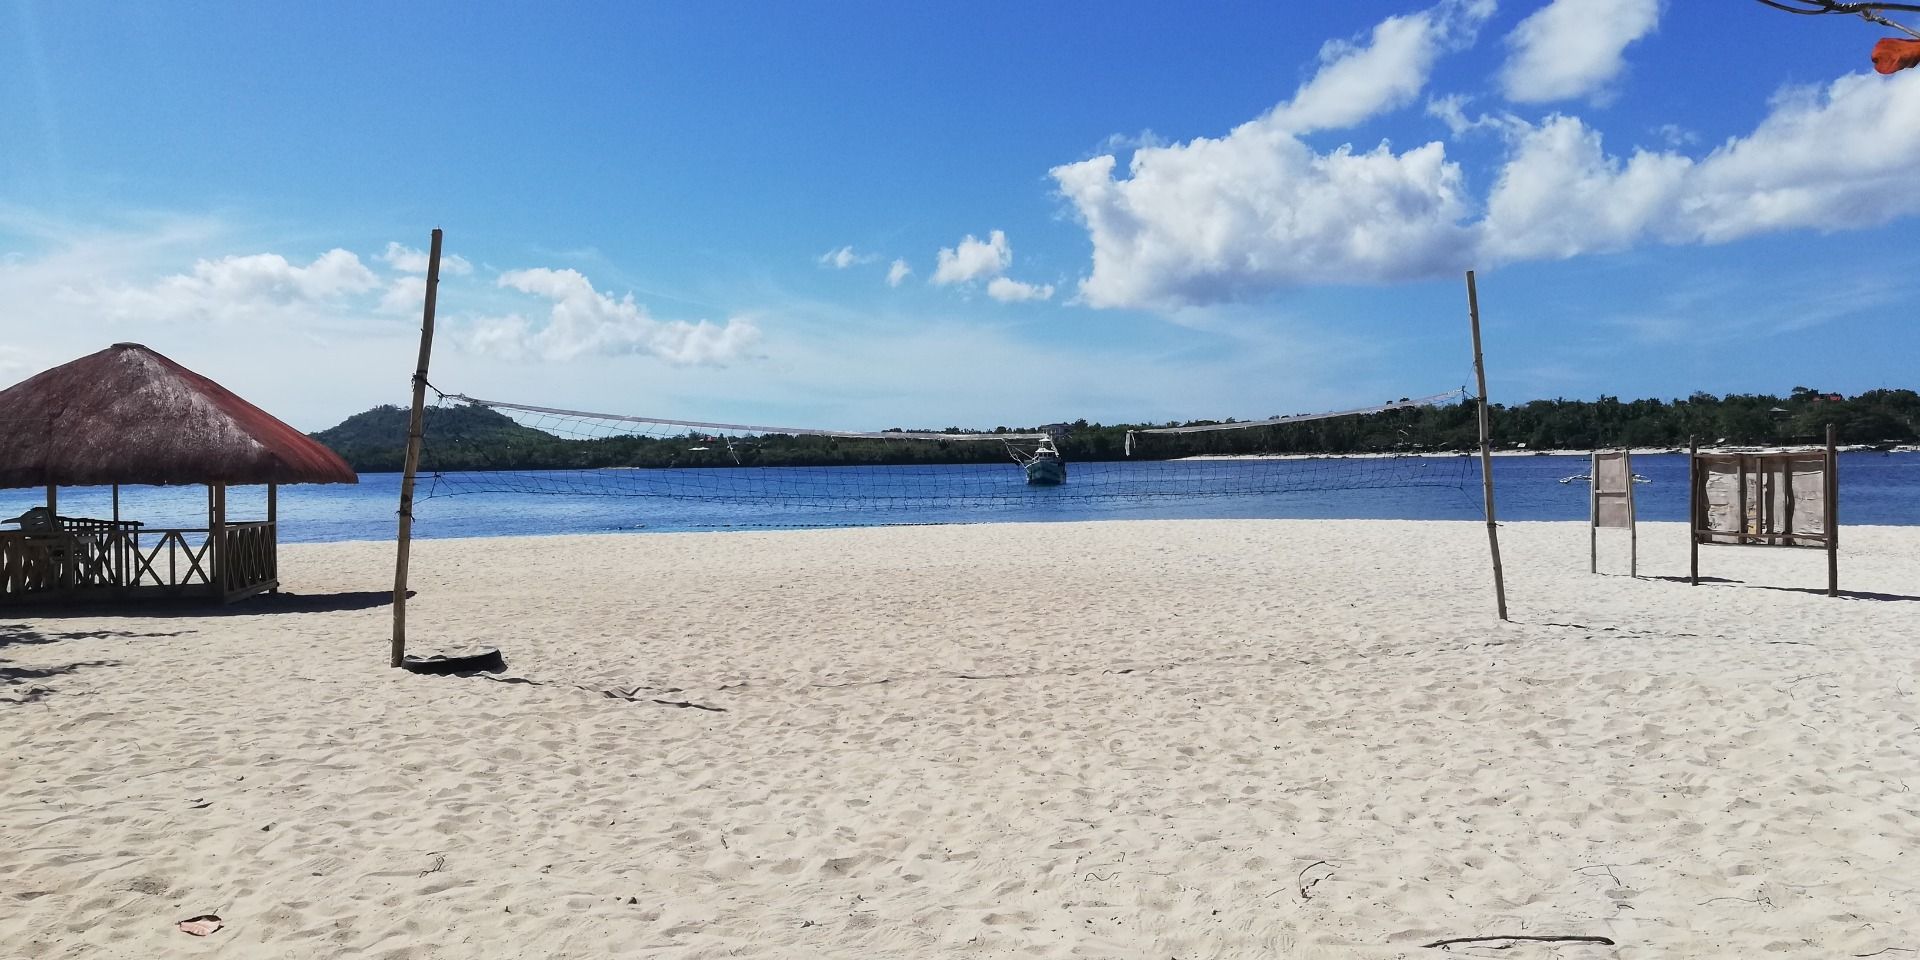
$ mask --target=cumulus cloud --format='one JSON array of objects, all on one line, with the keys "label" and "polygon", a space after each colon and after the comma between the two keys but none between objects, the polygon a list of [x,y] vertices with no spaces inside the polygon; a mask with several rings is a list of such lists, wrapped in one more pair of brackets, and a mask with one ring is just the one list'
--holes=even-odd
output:
[{"label": "cumulus cloud", "polygon": [[[1369,151],[1346,145],[1324,151],[1303,141],[1300,130],[1362,117],[1417,93],[1420,83],[1391,82],[1357,94],[1346,107],[1321,101],[1337,66],[1390,49],[1392,63],[1431,63],[1410,51],[1445,50],[1485,16],[1479,5],[1443,4],[1424,13],[1385,21],[1373,33],[1370,47],[1339,47],[1291,100],[1221,136],[1136,150],[1125,166],[1112,154],[1058,166],[1049,171],[1093,243],[1091,269],[1079,282],[1079,300],[1094,307],[1170,309],[1258,298],[1278,288],[1311,284],[1392,282],[1447,274],[1476,263],[1556,258],[1627,249],[1643,243],[1718,243],[1768,231],[1872,226],[1920,212],[1920,195],[1905,185],[1920,150],[1920,74],[1844,77],[1822,89],[1793,89],[1774,99],[1767,117],[1749,135],[1730,139],[1703,157],[1687,156],[1677,128],[1665,149],[1608,155],[1599,133],[1577,117],[1554,115],[1536,123],[1505,113],[1468,117],[1465,97],[1434,97],[1425,108],[1456,136],[1487,129],[1506,140],[1486,195],[1469,193],[1465,174],[1439,141],[1402,149],[1384,141]],[[1422,66],[1403,76],[1426,77]]]},{"label": "cumulus cloud", "polygon": [[[1051,299],[1056,289],[1051,285],[1034,284],[1011,279],[1003,274],[1012,265],[1013,254],[1004,231],[992,230],[985,242],[969,234],[957,246],[938,250],[936,269],[930,281],[936,285],[965,285],[971,290],[975,284],[984,281],[987,295],[1003,304]],[[900,277],[905,277],[905,263],[897,260],[894,266],[901,270]]]},{"label": "cumulus cloud", "polygon": [[563,361],[590,354],[651,356],[676,364],[720,365],[746,357],[761,335],[752,322],[734,317],[723,324],[657,320],[629,294],[619,299],[600,292],[579,271],[538,268],[501,273],[497,286],[546,299],[552,303],[543,320],[516,314],[483,318],[469,322],[464,341],[476,351],[512,357]]},{"label": "cumulus cloud", "polygon": [[424,306],[425,280],[424,275],[395,277],[387,281],[376,309],[383,314],[402,315],[422,312]]},{"label": "cumulus cloud", "polygon": [[1136,152],[1125,179],[1114,178],[1115,157],[1107,156],[1054,168],[1052,175],[1087,227],[1093,243],[1093,270],[1080,284],[1081,298],[1095,307],[1167,307],[1228,301],[1274,287],[1317,282],[1377,281],[1429,275],[1458,265],[1467,237],[1461,221],[1469,209],[1459,165],[1446,160],[1443,145],[1434,142],[1397,154],[1387,144],[1363,153],[1344,146],[1322,155],[1287,133],[1256,121],[1220,139],[1200,138],[1181,146]]},{"label": "cumulus cloud", "polygon": [[1469,43],[1494,6],[1489,0],[1447,1],[1419,13],[1387,18],[1373,29],[1366,44],[1335,42],[1323,49],[1321,67],[1288,101],[1221,137],[1135,150],[1123,178],[1114,176],[1119,161],[1111,154],[1052,168],[1051,175],[1088,230],[1094,247],[1093,271],[1080,285],[1081,299],[1096,307],[1170,307],[1230,300],[1273,287],[1306,282],[1383,280],[1434,273],[1458,265],[1466,235],[1460,221],[1469,213],[1461,172],[1436,142],[1397,152],[1387,143],[1365,152],[1345,145],[1324,154],[1305,144],[1299,134],[1351,125],[1417,97],[1440,54]]},{"label": "cumulus cloud", "polygon": [[869,263],[878,259],[879,255],[870,253],[862,254],[855,251],[853,247],[847,245],[820,255],[816,260],[821,266],[836,269],[846,269],[854,265]]},{"label": "cumulus cloud", "polygon": [[896,258],[889,267],[887,275],[887,282],[890,287],[898,287],[913,271],[904,259]]},{"label": "cumulus cloud", "polygon": [[1600,94],[1624,69],[1624,48],[1654,31],[1660,17],[1663,0],[1555,0],[1523,20],[1506,39],[1511,52],[1500,74],[1500,84],[1508,100],[1523,103],[1553,102]]},{"label": "cumulus cloud", "polygon": [[1576,117],[1555,116],[1519,134],[1487,202],[1482,245],[1489,257],[1507,260],[1553,258],[1624,249],[1646,241],[1671,244],[1718,243],[1785,229],[1838,230],[1878,225],[1920,212],[1920,195],[1910,189],[1914,157],[1920,156],[1920,74],[1886,79],[1856,73],[1820,89],[1794,89],[1775,99],[1769,114],[1749,136],[1732,138],[1698,161],[1675,152],[1639,150],[1625,159],[1605,153],[1601,135]]},{"label": "cumulus cloud", "polygon": [[1524,122],[1510,114],[1468,116],[1465,109],[1471,98],[1457,94],[1431,98],[1424,107],[1427,115],[1441,121],[1455,138],[1484,129],[1501,130],[1510,129],[1516,125],[1524,127]]},{"label": "cumulus cloud", "polygon": [[[429,252],[406,246],[397,242],[389,242],[380,259],[393,269],[405,273],[426,274],[429,264]],[[443,251],[441,262],[442,276],[471,274],[473,270],[472,264],[460,256]]]},{"label": "cumulus cloud", "polygon": [[1423,88],[1439,55],[1472,44],[1481,23],[1495,10],[1494,0],[1447,0],[1421,13],[1390,17],[1375,26],[1364,44],[1342,40],[1330,41],[1321,48],[1319,69],[1288,101],[1275,107],[1264,119],[1266,125],[1294,133],[1347,128],[1386,110],[1408,104]]},{"label": "cumulus cloud", "polygon": [[986,289],[989,296],[1000,302],[1021,302],[1050,299],[1055,291],[1053,285],[1037,285],[1013,280],[1000,275],[989,282]]},{"label": "cumulus cloud", "polygon": [[68,288],[67,299],[101,309],[112,320],[258,322],[291,307],[328,304],[377,289],[382,282],[353,252],[334,248],[302,266],[278,254],[267,253],[198,260],[188,273],[167,276],[152,285],[107,287],[100,286]]},{"label": "cumulus cloud", "polygon": [[985,242],[968,233],[956,247],[938,250],[936,269],[930,281],[937,286],[970,282],[998,275],[1011,265],[1012,253],[1005,234],[1002,230],[992,230]]}]

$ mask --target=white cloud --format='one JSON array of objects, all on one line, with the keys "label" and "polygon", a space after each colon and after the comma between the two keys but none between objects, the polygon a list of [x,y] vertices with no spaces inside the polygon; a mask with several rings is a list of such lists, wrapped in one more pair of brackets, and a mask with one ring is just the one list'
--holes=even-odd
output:
[{"label": "white cloud", "polygon": [[[1012,250],[1003,231],[993,229],[985,242],[969,234],[955,247],[938,250],[937,265],[930,282],[937,285],[964,284],[971,290],[973,284],[984,280],[987,295],[999,302],[1021,302],[1050,299],[1056,290],[1053,286],[1028,283],[1011,279],[1003,274],[1012,264]],[[896,261],[895,266],[903,279],[906,272],[904,261]],[[890,282],[895,282],[890,271]]]},{"label": "white cloud", "polygon": [[1036,285],[1013,280],[1000,275],[989,282],[986,289],[989,296],[1000,302],[1020,302],[1051,299],[1056,289],[1051,285]]},{"label": "white cloud", "polygon": [[1653,131],[1670,147],[1676,148],[1697,144],[1701,139],[1699,135],[1691,130],[1674,123],[1667,123],[1658,126]]},{"label": "white cloud", "polygon": [[1135,152],[1127,179],[1114,179],[1112,156],[1055,167],[1052,174],[1085,223],[1093,243],[1093,270],[1080,284],[1080,296],[1092,306],[1165,308],[1233,300],[1286,285],[1332,282],[1381,281],[1433,274],[1460,265],[1468,237],[1460,222],[1468,211],[1459,165],[1446,161],[1443,145],[1434,142],[1398,154],[1385,144],[1363,154],[1345,146],[1323,155],[1288,134],[1256,120],[1219,139],[1200,138],[1181,146]]},{"label": "white cloud", "polygon": [[424,276],[402,276],[389,279],[376,308],[380,313],[405,315],[423,312],[425,285]]},{"label": "white cloud", "polygon": [[[421,250],[390,241],[380,258],[393,269],[405,273],[426,274],[429,264],[429,252]],[[473,270],[472,263],[457,255],[442,251],[441,272],[443,276],[470,275]]]},{"label": "white cloud", "polygon": [[1857,73],[1835,81],[1824,90],[1798,89],[1783,94],[1751,135],[1729,140],[1698,161],[1673,152],[1638,151],[1624,160],[1604,153],[1601,135],[1576,118],[1555,116],[1520,134],[1487,203],[1483,248],[1490,257],[1507,260],[1548,258],[1625,249],[1646,241],[1672,244],[1725,242],[1766,232],[1807,228],[1830,231],[1878,225],[1920,212],[1920,193],[1911,189],[1914,158],[1920,155],[1920,74],[1888,79]]},{"label": "white cloud", "polygon": [[1526,103],[1549,102],[1603,94],[1607,85],[1624,70],[1623,52],[1627,46],[1653,32],[1661,14],[1662,0],[1554,0],[1522,21],[1506,39],[1512,51],[1498,78],[1508,100]]},{"label": "white cloud", "polygon": [[1510,130],[1517,127],[1524,128],[1525,123],[1511,114],[1503,113],[1498,115],[1484,114],[1477,117],[1468,117],[1465,108],[1472,98],[1457,94],[1431,98],[1424,109],[1427,115],[1439,120],[1446,126],[1453,137],[1458,138],[1483,129]]},{"label": "white cloud", "polygon": [[[1882,224],[1920,211],[1920,192],[1910,189],[1915,157],[1920,157],[1920,76],[1854,74],[1819,89],[1790,90],[1775,98],[1767,116],[1748,136],[1731,138],[1703,157],[1679,152],[1689,134],[1680,128],[1661,128],[1668,146],[1614,157],[1604,150],[1599,133],[1577,117],[1555,115],[1534,124],[1506,112],[1469,117],[1464,96],[1434,96],[1425,108],[1456,136],[1489,129],[1507,140],[1486,195],[1469,194],[1465,174],[1439,141],[1400,150],[1385,141],[1368,151],[1347,145],[1324,151],[1301,140],[1298,129],[1360,117],[1419,88],[1397,81],[1354,96],[1349,113],[1321,100],[1331,81],[1316,75],[1292,100],[1220,137],[1136,150],[1124,165],[1112,154],[1058,166],[1049,172],[1090,235],[1092,268],[1079,282],[1079,300],[1095,307],[1163,310],[1254,299],[1288,286],[1402,281],[1441,275],[1481,262],[1560,258],[1652,244],[1718,243],[1765,232],[1795,229],[1837,230]],[[1411,28],[1397,18],[1376,28],[1372,48],[1338,50],[1320,72],[1378,50],[1397,49],[1396,63],[1416,62],[1408,50],[1441,48],[1468,28],[1436,23],[1476,23],[1477,8],[1452,6],[1449,21],[1435,8],[1426,12],[1428,48],[1401,40]]]},{"label": "white cloud", "polygon": [[497,286],[548,299],[552,304],[543,322],[515,314],[469,320],[464,340],[475,352],[563,361],[590,354],[652,356],[674,364],[722,365],[746,357],[761,335],[754,323],[737,317],[721,323],[656,320],[630,295],[617,299],[596,290],[585,276],[576,271],[539,268],[502,273]]},{"label": "white cloud", "polygon": [[1298,138],[1304,132],[1348,126],[1410,101],[1420,92],[1440,54],[1468,44],[1494,6],[1491,0],[1447,0],[1421,13],[1387,18],[1374,28],[1365,46],[1340,41],[1326,46],[1319,71],[1286,102],[1221,137],[1135,150],[1123,179],[1114,176],[1118,160],[1110,154],[1052,168],[1050,173],[1087,228],[1094,248],[1092,273],[1080,283],[1080,297],[1092,306],[1168,308],[1230,300],[1294,283],[1376,281],[1431,274],[1460,265],[1467,236],[1461,221],[1469,212],[1461,171],[1435,142],[1396,153],[1387,143],[1363,153],[1345,145],[1323,154]]},{"label": "white cloud", "polygon": [[987,241],[981,241],[969,233],[956,247],[939,249],[937,256],[937,265],[930,281],[937,286],[970,282],[999,275],[1011,265],[1012,253],[1005,234],[1002,230],[992,230]]},{"label": "white cloud", "polygon": [[822,266],[837,269],[846,269],[855,265],[873,262],[879,259],[879,255],[870,253],[860,254],[849,245],[828,252],[819,256],[816,261]]},{"label": "white cloud", "polygon": [[1591,252],[1626,250],[1637,242],[1654,220],[1667,214],[1680,202],[1691,160],[1674,154],[1639,152],[1624,163],[1603,153],[1600,136],[1575,117],[1555,116],[1521,134],[1491,193],[1483,228],[1485,253],[1497,260],[1560,258]]},{"label": "white cloud", "polygon": [[277,254],[266,253],[197,261],[189,273],[171,275],[147,286],[75,286],[62,291],[67,300],[100,309],[111,320],[246,322],[258,323],[292,307],[307,307],[335,303],[380,287],[382,281],[354,254],[341,248],[322,254],[303,267]]},{"label": "white cloud", "polygon": [[1425,85],[1435,62],[1442,53],[1472,44],[1479,26],[1495,10],[1494,0],[1447,0],[1417,14],[1389,17],[1374,27],[1365,46],[1342,40],[1329,41],[1320,52],[1321,65],[1315,75],[1298,89],[1291,100],[1276,107],[1263,119],[1268,126],[1294,133],[1346,128],[1412,100]]},{"label": "white cloud", "polygon": [[889,267],[887,275],[887,282],[890,287],[898,287],[913,271],[904,259],[896,258]]}]

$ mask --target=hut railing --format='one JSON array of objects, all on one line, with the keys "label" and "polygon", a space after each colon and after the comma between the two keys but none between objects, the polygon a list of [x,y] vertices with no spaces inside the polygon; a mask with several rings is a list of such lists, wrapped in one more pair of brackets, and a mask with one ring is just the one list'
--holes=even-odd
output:
[{"label": "hut railing", "polygon": [[217,575],[221,597],[229,601],[277,587],[277,523],[270,521],[224,523],[219,531],[219,568]]},{"label": "hut railing", "polygon": [[218,528],[145,528],[129,522],[63,520],[58,532],[0,531],[0,602],[96,595],[154,594],[176,596],[209,596],[229,601],[277,588],[277,523],[270,521],[227,523]]}]

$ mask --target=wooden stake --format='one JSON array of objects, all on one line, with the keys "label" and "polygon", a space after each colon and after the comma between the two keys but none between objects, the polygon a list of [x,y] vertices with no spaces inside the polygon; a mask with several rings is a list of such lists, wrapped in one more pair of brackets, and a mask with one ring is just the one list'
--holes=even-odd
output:
[{"label": "wooden stake", "polygon": [[1689,579],[1690,585],[1697,586],[1699,577],[1698,568],[1700,528],[1700,480],[1698,472],[1698,448],[1697,437],[1689,435],[1689,501],[1688,520],[1690,547],[1690,570]]},{"label": "wooden stake", "polygon": [[1474,271],[1468,271],[1466,277],[1469,300],[1475,370],[1479,392],[1479,421],[1485,514],[1493,567],[1498,616],[1503,622],[1508,620],[1503,574],[1498,541],[1490,442],[1490,412],[1487,393]]},{"label": "wooden stake", "polygon": [[442,231],[436,227],[431,234],[431,239],[418,361],[412,383],[412,404],[398,513],[398,539],[393,606],[394,617],[390,666],[400,667],[405,656],[406,636],[406,591],[412,520],[413,494],[423,432],[425,391],[428,385],[428,374],[442,246]]},{"label": "wooden stake", "polygon": [[1837,517],[1839,476],[1838,472],[1836,432],[1833,424],[1826,425],[1826,514],[1827,536],[1826,540],[1828,567],[1828,592],[1830,597],[1838,595],[1837,574],[1837,546],[1839,522]]}]

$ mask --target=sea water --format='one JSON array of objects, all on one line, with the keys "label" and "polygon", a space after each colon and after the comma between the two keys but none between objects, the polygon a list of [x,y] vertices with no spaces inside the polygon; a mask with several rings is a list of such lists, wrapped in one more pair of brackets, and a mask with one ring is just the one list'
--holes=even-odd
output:
[{"label": "sea water", "polygon": [[[1448,475],[1461,477],[1459,485],[1339,489],[1240,497],[1090,497],[1074,494],[1074,479],[1097,469],[1108,479],[1151,468],[1142,463],[1074,464],[1067,487],[1026,487],[1014,464],[1002,469],[1016,496],[940,502],[922,508],[876,510],[845,502],[797,509],[769,503],[726,503],[656,497],[585,497],[521,493],[495,493],[426,497],[433,486],[423,479],[415,507],[415,535],[423,538],[942,523],[1224,518],[1475,520],[1483,518],[1477,457]],[[280,488],[277,504],[283,542],[393,539],[395,535],[399,474],[363,474],[358,485],[299,485]],[[1920,525],[1920,453],[1851,452],[1840,455],[1840,515],[1843,525]],[[1498,516],[1503,520],[1586,520],[1590,488],[1585,481],[1558,482],[1587,471],[1588,459],[1574,456],[1503,456],[1494,458]],[[1636,455],[1632,469],[1652,482],[1635,485],[1637,515],[1648,521],[1683,521],[1686,514],[1687,457],[1683,454]],[[203,527],[207,520],[205,487],[124,487],[120,514],[153,527]],[[61,488],[58,501],[62,516],[107,517],[112,511],[107,488]],[[913,469],[932,488],[978,489],[978,473],[996,469],[975,465]],[[265,487],[235,487],[228,493],[228,517],[235,521],[265,518]],[[1314,460],[1317,484],[1337,487],[1339,471],[1351,470],[1357,483],[1371,473],[1367,460]],[[9,517],[44,502],[40,490],[0,490],[0,517]],[[1261,471],[1275,466],[1263,461],[1211,461],[1209,472]],[[942,471],[968,472],[965,484],[943,482]],[[858,487],[857,476],[840,473],[835,488]],[[882,471],[891,467],[845,467],[835,471]]]}]

